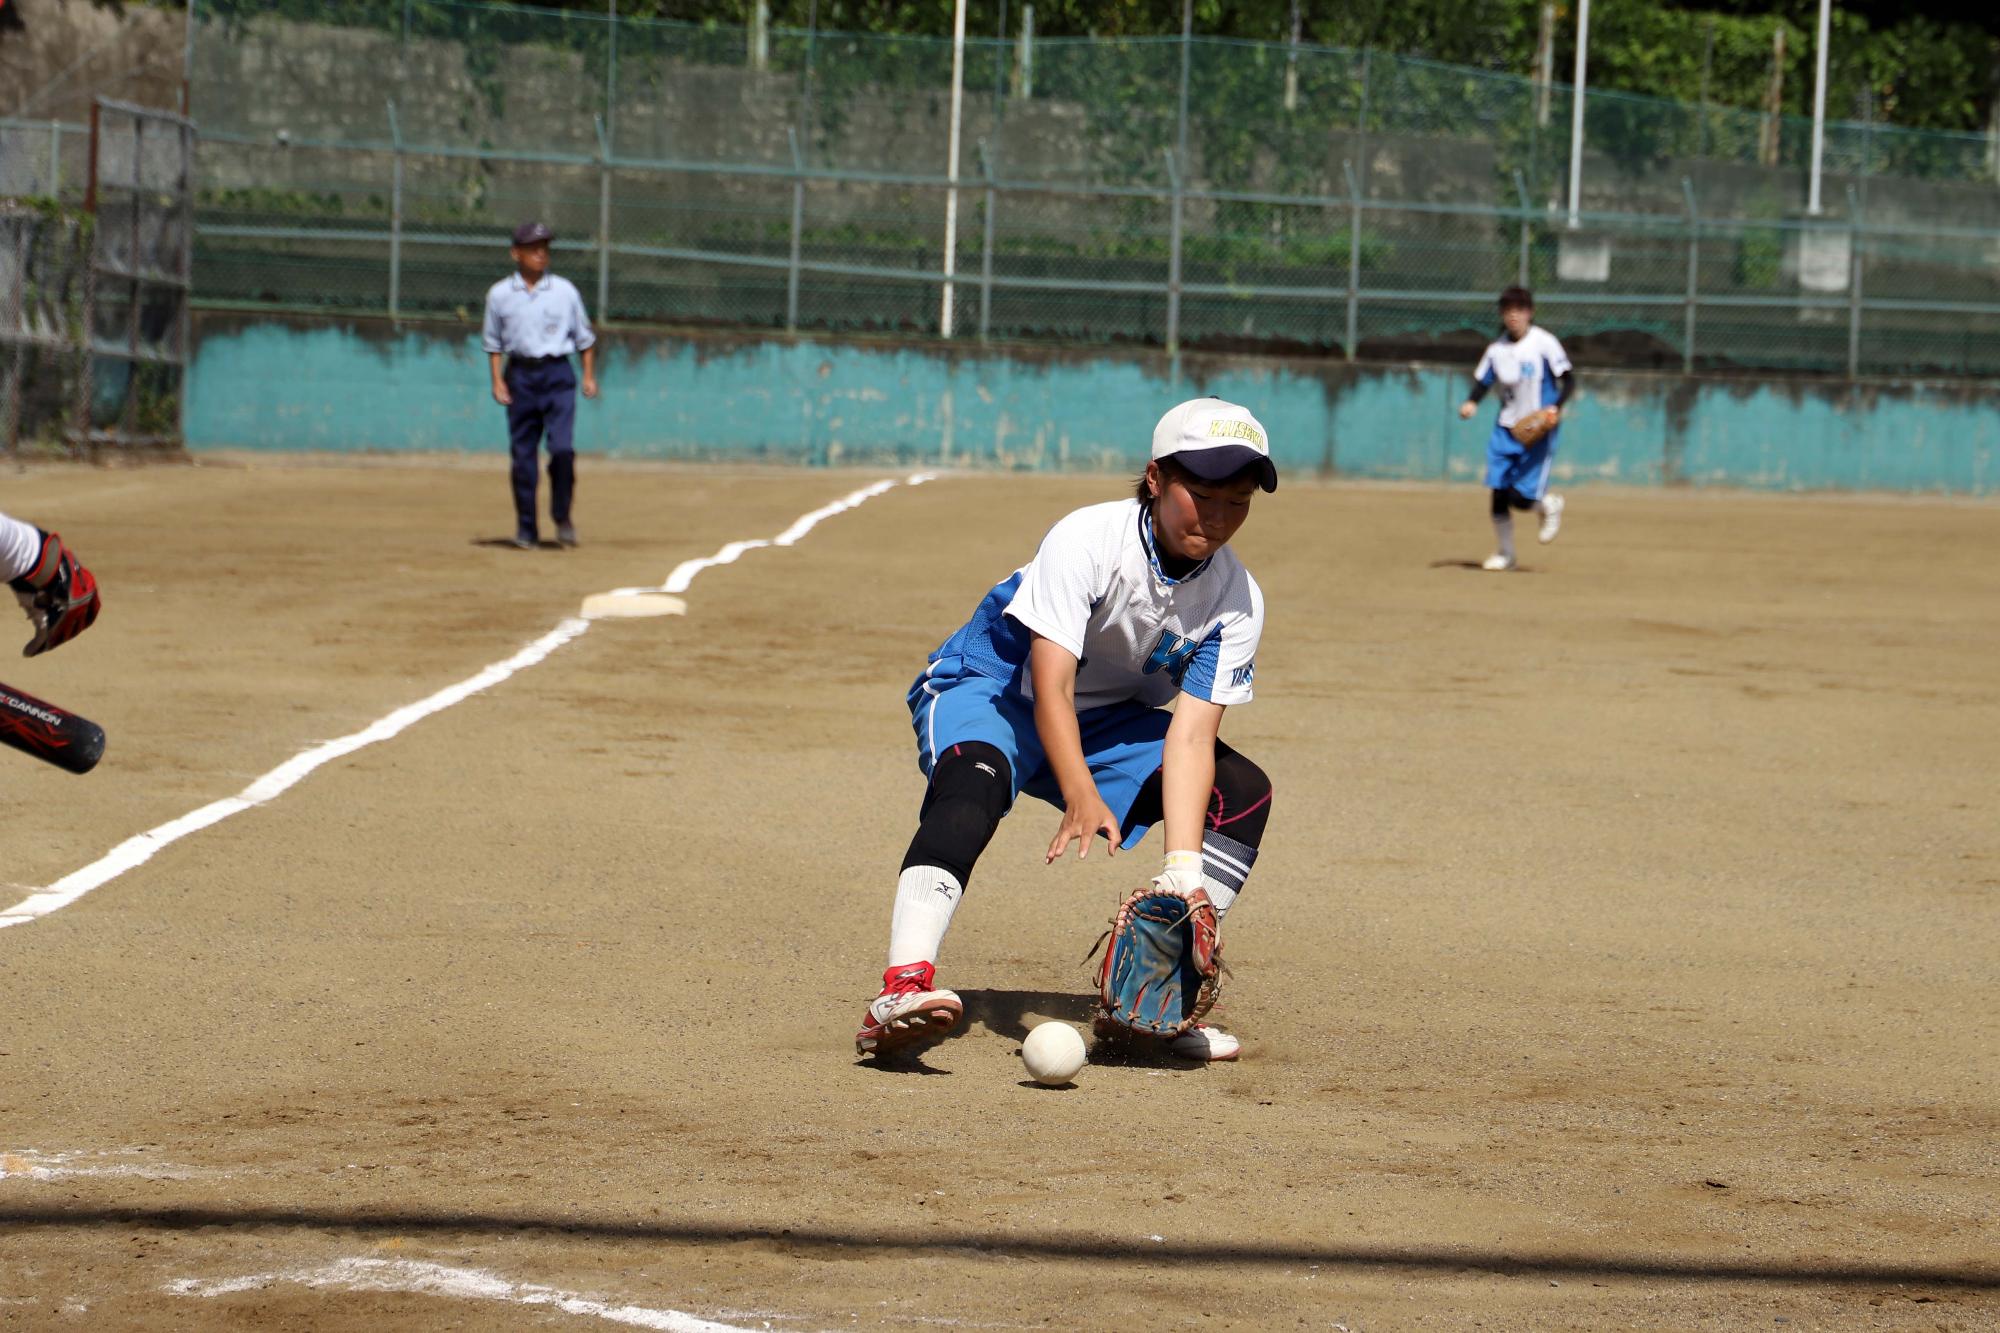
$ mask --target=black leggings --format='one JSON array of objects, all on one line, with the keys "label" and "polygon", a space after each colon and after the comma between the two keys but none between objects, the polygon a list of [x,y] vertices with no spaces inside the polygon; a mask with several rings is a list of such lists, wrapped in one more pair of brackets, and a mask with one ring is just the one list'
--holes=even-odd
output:
[{"label": "black leggings", "polygon": [[1498,518],[1506,515],[1510,509],[1527,510],[1534,508],[1536,501],[1529,499],[1513,488],[1494,488],[1490,494],[1490,512],[1493,517]]},{"label": "black leggings", "polygon": [[[968,885],[973,865],[989,843],[1011,800],[1011,769],[999,749],[979,741],[951,746],[934,764],[916,832],[903,861],[904,870],[914,865],[935,866],[954,874],[961,886]],[[1218,739],[1215,749],[1215,780],[1205,820],[1205,828],[1253,850],[1259,845],[1268,820],[1272,795],[1271,781],[1257,765]],[[1150,825],[1162,822],[1163,772],[1157,769],[1142,786],[1126,819],[1127,825]]]}]

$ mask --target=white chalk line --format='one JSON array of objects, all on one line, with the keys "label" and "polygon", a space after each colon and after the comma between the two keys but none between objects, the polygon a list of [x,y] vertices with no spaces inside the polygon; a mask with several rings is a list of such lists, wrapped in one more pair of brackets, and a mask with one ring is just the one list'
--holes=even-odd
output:
[{"label": "white chalk line", "polygon": [[663,583],[654,587],[630,587],[613,590],[613,596],[635,596],[659,593],[678,594],[686,590],[696,575],[705,569],[733,563],[749,550],[770,547],[790,547],[821,521],[852,508],[898,485],[919,486],[935,479],[936,473],[916,473],[905,479],[878,482],[804,515],[775,538],[740,541],[727,544],[714,556],[687,560],[675,568]]},{"label": "white chalk line", "polygon": [[223,1279],[184,1278],[168,1283],[165,1290],[174,1295],[212,1297],[262,1289],[281,1283],[364,1292],[397,1292],[463,1299],[498,1301],[522,1306],[555,1308],[567,1314],[594,1317],[609,1322],[674,1333],[739,1333],[751,1326],[717,1322],[675,1310],[613,1303],[543,1285],[513,1282],[485,1270],[455,1267],[426,1261],[361,1258],[345,1258],[317,1267]]},{"label": "white chalk line", "polygon": [[[467,679],[395,711],[358,732],[313,746],[257,779],[238,795],[218,800],[122,842],[99,859],[37,891],[0,914],[0,929],[24,924],[67,907],[104,884],[151,859],[160,850],[189,835],[272,800],[327,763],[397,735],[415,723],[477,694],[540,662],[587,631],[593,622],[572,616],[507,659],[491,665]],[[697,574],[707,568],[735,562],[745,551],[770,546],[791,547],[822,520],[853,508],[900,485],[917,486],[934,479],[934,474],[917,473],[907,478],[878,481],[802,516],[775,538],[730,542],[714,556],[683,561],[658,588],[619,589],[618,594],[684,592]]]},{"label": "white chalk line", "polygon": [[137,1148],[90,1153],[70,1152],[48,1152],[26,1148],[0,1151],[0,1180],[13,1179],[48,1181],[84,1177],[134,1177],[148,1179],[184,1180],[229,1173],[212,1170],[191,1168],[160,1161],[130,1161],[121,1159],[142,1157],[146,1150]]}]

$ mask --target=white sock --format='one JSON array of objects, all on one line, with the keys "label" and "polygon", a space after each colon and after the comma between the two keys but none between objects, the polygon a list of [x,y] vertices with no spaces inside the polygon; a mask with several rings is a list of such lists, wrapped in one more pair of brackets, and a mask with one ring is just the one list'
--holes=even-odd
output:
[{"label": "white sock", "polygon": [[1257,857],[1256,849],[1212,829],[1204,831],[1203,846],[1203,882],[1208,895],[1216,910],[1218,922],[1223,918],[1244,884]]},{"label": "white sock", "polygon": [[887,966],[893,968],[917,962],[935,962],[957,905],[963,895],[963,886],[951,872],[932,866],[911,866],[900,873],[893,910]]},{"label": "white sock", "polygon": [[1513,535],[1513,521],[1511,512],[1493,516],[1493,521],[1496,537],[1496,550],[1499,555],[1511,560],[1515,554]]}]

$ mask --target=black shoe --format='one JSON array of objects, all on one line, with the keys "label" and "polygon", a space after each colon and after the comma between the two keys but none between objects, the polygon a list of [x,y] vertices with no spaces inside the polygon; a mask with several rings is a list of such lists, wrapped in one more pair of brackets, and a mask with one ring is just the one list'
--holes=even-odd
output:
[{"label": "black shoe", "polygon": [[563,547],[570,548],[577,547],[579,543],[575,527],[570,522],[562,522],[557,525],[557,540]]}]

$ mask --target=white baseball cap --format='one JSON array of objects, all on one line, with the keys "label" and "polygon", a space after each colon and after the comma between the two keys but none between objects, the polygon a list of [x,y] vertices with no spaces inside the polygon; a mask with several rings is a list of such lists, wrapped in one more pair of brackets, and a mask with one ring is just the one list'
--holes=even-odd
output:
[{"label": "white baseball cap", "polygon": [[1271,459],[1266,431],[1247,408],[1213,396],[1186,401],[1169,410],[1158,423],[1153,434],[1151,457],[1156,461],[1170,457],[1195,476],[1208,481],[1223,481],[1254,463],[1262,466],[1257,474],[1262,491],[1271,492],[1277,488],[1277,471]]}]

